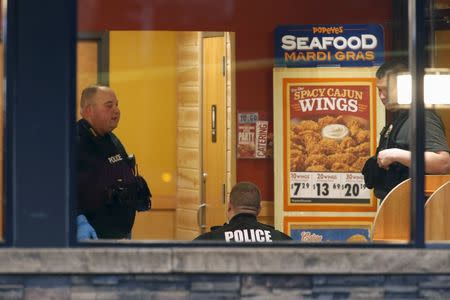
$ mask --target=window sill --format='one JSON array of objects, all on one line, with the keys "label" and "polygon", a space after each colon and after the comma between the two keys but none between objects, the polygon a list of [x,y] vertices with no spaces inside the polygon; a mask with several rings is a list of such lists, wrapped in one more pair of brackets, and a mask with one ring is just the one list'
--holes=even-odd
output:
[{"label": "window sill", "polygon": [[197,273],[216,274],[242,273],[263,274],[405,274],[424,274],[428,273],[441,274],[448,273],[450,269],[450,250],[436,249],[432,250],[414,249],[368,249],[334,248],[270,248],[254,247],[250,248],[232,247],[223,248],[217,247],[173,247],[169,246],[154,248],[22,248],[6,248],[0,249],[0,273],[16,274],[33,273],[60,274],[141,274]]}]

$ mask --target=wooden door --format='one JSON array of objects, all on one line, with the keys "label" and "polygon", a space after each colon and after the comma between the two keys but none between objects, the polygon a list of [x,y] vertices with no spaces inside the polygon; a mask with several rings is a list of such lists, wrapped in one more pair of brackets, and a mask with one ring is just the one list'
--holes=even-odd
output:
[{"label": "wooden door", "polygon": [[203,50],[203,126],[203,147],[202,151],[203,173],[203,201],[204,207],[201,208],[204,212],[202,231],[209,231],[211,226],[222,225],[226,220],[226,154],[226,113],[225,109],[226,105],[225,100],[226,89],[225,82],[225,41],[223,36],[216,36],[202,38]]}]

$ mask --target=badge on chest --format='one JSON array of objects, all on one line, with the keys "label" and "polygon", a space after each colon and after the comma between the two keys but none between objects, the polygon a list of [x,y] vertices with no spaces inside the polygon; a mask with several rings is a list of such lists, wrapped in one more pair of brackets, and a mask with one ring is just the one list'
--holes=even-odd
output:
[{"label": "badge on chest", "polygon": [[108,158],[109,163],[112,164],[116,163],[123,160],[122,156],[119,154],[109,157]]}]

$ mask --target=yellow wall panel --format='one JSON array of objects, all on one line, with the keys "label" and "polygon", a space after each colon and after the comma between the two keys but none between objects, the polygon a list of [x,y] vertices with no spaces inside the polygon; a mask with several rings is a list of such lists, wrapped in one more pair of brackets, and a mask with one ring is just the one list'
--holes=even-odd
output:
[{"label": "yellow wall panel", "polygon": [[198,230],[187,230],[179,228],[177,228],[176,231],[176,239],[179,240],[185,240],[187,241],[192,240],[197,237],[200,233]]},{"label": "yellow wall panel", "polygon": [[132,239],[147,240],[171,240],[175,239],[175,210],[153,210],[148,212],[141,212],[137,214],[134,227],[132,233]]},{"label": "yellow wall panel", "polygon": [[168,196],[176,194],[176,59],[177,55],[176,46],[176,32],[148,31],[110,31],[110,84],[117,94],[122,115],[119,126],[115,131],[128,151],[136,155],[140,172],[147,180],[151,188],[153,195],[164,195]]}]

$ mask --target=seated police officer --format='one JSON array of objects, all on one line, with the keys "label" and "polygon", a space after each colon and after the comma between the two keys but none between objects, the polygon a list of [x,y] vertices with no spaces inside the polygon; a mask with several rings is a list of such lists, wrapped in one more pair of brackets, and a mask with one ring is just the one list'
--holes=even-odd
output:
[{"label": "seated police officer", "polygon": [[150,209],[150,192],[143,178],[136,174],[134,158],[128,156],[123,146],[119,140],[112,132],[117,126],[120,118],[120,111],[118,107],[118,100],[113,90],[105,86],[89,86],[82,91],[80,109],[82,119],[77,122],[78,170],[78,197],[77,236],[78,240],[97,239],[115,239],[130,238],[136,210],[142,211]]},{"label": "seated police officer", "polygon": [[248,182],[241,182],[234,186],[230,194],[230,201],[228,202],[227,215],[229,223],[222,226],[212,228],[212,231],[199,236],[194,240],[221,240],[227,242],[270,242],[284,240],[292,240],[289,236],[277,230],[270,226],[257,222],[257,217],[261,208],[260,204],[261,200],[260,192],[255,184]]}]

